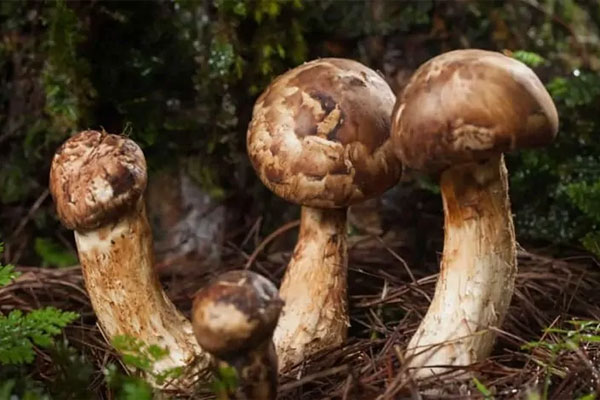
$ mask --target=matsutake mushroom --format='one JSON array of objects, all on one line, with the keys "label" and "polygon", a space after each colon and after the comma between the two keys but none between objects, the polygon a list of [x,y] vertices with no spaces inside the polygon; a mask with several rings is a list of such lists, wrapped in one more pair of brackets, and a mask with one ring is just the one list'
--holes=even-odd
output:
[{"label": "matsutake mushroom", "polygon": [[306,63],[279,76],[257,100],[247,134],[247,150],[252,164],[263,183],[276,194],[288,201],[302,205],[299,238],[281,285],[280,294],[285,303],[274,337],[281,370],[286,368],[321,350],[341,345],[346,338],[349,321],[347,310],[347,259],[346,228],[347,206],[381,194],[398,182],[402,167],[392,151],[390,137],[390,119],[395,97],[385,80],[374,71],[357,62],[344,59],[326,58]]},{"label": "matsutake mushroom", "polygon": [[215,358],[215,367],[229,366],[235,369],[238,379],[236,398],[243,400],[274,400],[277,395],[278,372],[276,355],[272,337],[283,303],[279,297],[276,288],[269,280],[254,272],[241,270],[222,274],[195,295],[192,313],[192,323],[197,340],[203,349],[211,353]]},{"label": "matsutake mushroom", "polygon": [[167,356],[156,363],[155,368],[158,373],[177,367],[186,367],[184,375],[170,384],[180,387],[188,387],[192,382],[191,375],[208,366],[209,356],[201,350],[194,337],[191,324],[176,308],[163,291],[153,265],[153,252],[151,231],[147,220],[143,196],[147,181],[146,163],[141,149],[131,140],[121,136],[93,131],[84,131],[68,139],[57,151],[53,160],[50,175],[50,188],[59,218],[64,226],[75,231],[75,238],[86,288],[102,330],[109,339],[124,334],[138,338],[146,343],[165,347],[169,352]]},{"label": "matsutake mushroom", "polygon": [[531,148],[549,144],[558,132],[558,115],[552,99],[534,72],[519,61],[494,52],[478,50],[458,50],[443,54],[428,61],[415,72],[396,104],[393,116],[392,136],[396,152],[403,164],[412,169],[440,174],[440,183],[445,215],[445,237],[441,270],[433,299],[428,311],[408,345],[408,362],[416,378],[447,371],[450,366],[465,366],[482,360],[491,352],[495,338],[494,328],[501,326],[512,296],[517,269],[515,236],[508,193],[507,173],[502,153],[520,148]]}]

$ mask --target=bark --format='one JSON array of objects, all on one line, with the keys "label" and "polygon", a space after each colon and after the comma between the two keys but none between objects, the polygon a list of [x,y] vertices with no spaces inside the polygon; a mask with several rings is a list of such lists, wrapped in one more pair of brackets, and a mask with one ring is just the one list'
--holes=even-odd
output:
[{"label": "bark", "polygon": [[512,296],[516,271],[516,251],[514,230],[508,194],[507,173],[503,159],[500,155],[482,164],[470,164],[452,168],[444,172],[441,179],[441,185],[445,216],[445,238],[441,270],[432,304],[408,346],[409,366],[415,368],[413,376],[418,378],[448,371],[444,366],[464,366],[481,361],[491,353],[496,334],[488,328],[501,326]]},{"label": "bark", "polygon": [[299,238],[281,285],[280,294],[285,304],[273,337],[278,356],[280,371],[300,362],[309,356],[321,350],[339,346],[345,341],[349,324],[346,293],[347,281],[346,208],[338,209],[323,209],[303,207],[302,211]]},{"label": "bark", "polygon": [[152,234],[146,216],[143,201],[141,199],[139,205],[133,213],[123,217],[113,225],[108,225],[92,231],[84,232],[75,232],[75,236],[85,283],[91,302],[105,335],[110,339],[118,335],[126,334],[142,340],[147,344],[156,344],[169,350],[168,356],[155,364],[155,371],[160,372],[176,367],[188,367],[176,385],[186,387],[190,384],[192,373],[208,367],[208,357],[200,348],[195,339],[190,322],[179,312],[163,291],[153,266]]}]

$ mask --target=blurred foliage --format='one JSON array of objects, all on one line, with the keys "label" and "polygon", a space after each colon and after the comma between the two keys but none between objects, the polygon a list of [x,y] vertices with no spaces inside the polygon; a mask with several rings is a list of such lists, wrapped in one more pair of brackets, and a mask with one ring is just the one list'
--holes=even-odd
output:
[{"label": "blurred foliage", "polygon": [[[511,174],[511,192],[519,238],[573,244],[581,240],[588,249],[598,252],[600,235],[600,147],[594,136],[599,130],[597,111],[600,100],[600,4],[573,0],[513,0],[504,2],[464,1],[460,2],[420,1],[253,0],[151,1],[141,6],[135,2],[84,2],[50,0],[0,3],[0,238],[7,243],[6,261],[59,266],[74,262],[70,240],[56,220],[48,197],[30,218],[27,212],[44,194],[52,154],[67,136],[86,127],[126,133],[143,146],[151,170],[180,167],[217,200],[234,198],[242,213],[265,214],[265,230],[280,222],[285,204],[270,194],[257,180],[245,155],[245,132],[255,98],[274,77],[289,68],[316,57],[333,56],[354,58],[382,71],[397,92],[410,72],[432,56],[456,48],[476,47],[503,51],[535,68],[560,108],[561,128],[556,142],[548,149],[522,152],[507,157]],[[26,228],[12,235],[24,219]]]},{"label": "blurred foliage", "polygon": [[105,373],[106,380],[109,386],[114,390],[116,399],[121,400],[149,400],[153,399],[153,391],[151,386],[145,381],[139,377],[125,375],[120,372],[113,363],[106,368]]},{"label": "blurred foliage", "polygon": [[228,400],[237,398],[236,393],[239,386],[239,378],[237,372],[233,367],[226,363],[220,361],[214,375],[211,385],[211,391],[215,394],[216,400]]},{"label": "blurred foliage", "polygon": [[124,363],[135,370],[143,372],[152,377],[160,386],[167,381],[179,377],[182,372],[182,368],[178,367],[173,368],[160,372],[155,372],[155,364],[169,355],[169,350],[153,344],[149,345],[137,338],[126,335],[117,335],[111,341],[112,346],[119,352]]},{"label": "blurred foliage", "polygon": [[[90,385],[99,384],[96,370],[98,366],[91,363],[88,357],[65,341],[61,341],[46,349],[47,355],[52,361],[47,366],[48,370],[44,371],[43,380],[37,380],[22,366],[14,365],[4,366],[0,371],[0,400],[11,400],[15,399],[30,400],[48,400],[52,399],[69,400],[85,400],[99,398],[90,389]],[[112,389],[111,398],[119,400],[150,400],[154,398],[154,393],[151,386],[141,378],[124,374],[122,370],[112,363],[110,363],[104,367],[103,374],[99,377]]]},{"label": "blurred foliage", "polygon": [[513,199],[517,206],[517,225],[522,236],[558,243],[569,243],[579,239],[588,250],[600,256],[600,146],[595,136],[599,133],[600,123],[597,112],[600,102],[600,75],[589,70],[575,69],[569,75],[556,77],[550,80],[547,87],[558,107],[560,119],[560,131],[556,142],[546,151],[526,151],[513,160],[511,184]]},{"label": "blurred foliage", "polygon": [[47,266],[60,267],[58,268],[69,266],[77,263],[77,257],[72,252],[68,251],[50,238],[37,237],[34,242],[34,249],[36,253],[41,259],[41,266]]}]

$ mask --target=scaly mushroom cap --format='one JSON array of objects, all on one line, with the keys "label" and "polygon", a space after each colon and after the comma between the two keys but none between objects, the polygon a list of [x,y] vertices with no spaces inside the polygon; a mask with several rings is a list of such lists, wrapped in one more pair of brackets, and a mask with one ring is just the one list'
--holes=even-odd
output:
[{"label": "scaly mushroom cap", "polygon": [[278,296],[277,288],[268,280],[260,275],[249,271],[230,271],[219,276],[195,295],[193,303],[192,316],[193,329],[198,342],[202,348],[220,358],[226,358],[255,347],[271,337],[277,323],[283,303]]},{"label": "scaly mushroom cap", "polygon": [[495,52],[479,50],[456,50],[437,56],[421,66],[413,75],[396,104],[393,114],[392,136],[397,155],[406,166],[419,170],[438,171],[454,164],[482,160],[495,154],[521,148],[544,146],[551,142],[558,132],[558,115],[552,99],[534,72],[519,61]]},{"label": "scaly mushroom cap", "polygon": [[112,221],[136,205],[145,189],[147,181],[146,165],[143,153],[136,143],[124,137],[95,131],[84,131],[68,139],[57,151],[53,159],[50,174],[50,190],[56,205],[58,215],[66,228],[81,231],[92,230]]},{"label": "scaly mushroom cap", "polygon": [[326,208],[345,207],[370,197],[377,196],[395,184],[399,178],[402,167],[393,154],[390,139],[390,119],[395,97],[390,88],[381,76],[358,62],[344,59],[326,58],[306,63],[279,76],[257,100],[247,135],[248,155],[262,182],[275,193],[288,201],[308,206]]}]

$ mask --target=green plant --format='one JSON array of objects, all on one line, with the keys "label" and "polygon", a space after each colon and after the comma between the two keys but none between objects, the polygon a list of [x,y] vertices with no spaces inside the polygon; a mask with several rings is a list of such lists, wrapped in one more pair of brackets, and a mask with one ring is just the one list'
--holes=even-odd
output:
[{"label": "green plant", "polygon": [[14,364],[31,363],[34,358],[34,345],[44,348],[47,348],[53,344],[53,337],[61,333],[62,329],[79,317],[78,313],[62,311],[52,307],[46,307],[46,308],[35,310],[25,314],[19,310],[14,310],[5,316],[0,314],[0,364]]},{"label": "green plant", "polygon": [[217,400],[227,400],[234,399],[235,393],[239,385],[239,381],[236,369],[224,363],[221,363],[218,367],[211,383],[212,392],[216,395]]},{"label": "green plant", "polygon": [[[46,95],[45,104],[46,111],[52,120],[53,131],[60,135],[59,140],[77,129],[79,120],[84,117],[87,105],[95,93],[86,76],[89,72],[89,67],[86,61],[78,56],[78,48],[85,37],[81,24],[75,12],[67,5],[65,0],[55,0],[54,5],[50,8],[48,18],[49,23],[47,40],[44,44],[48,55],[42,71],[42,81]],[[41,136],[52,136],[45,132],[40,132]]]},{"label": "green plant", "polygon": [[[14,271],[14,266],[9,264],[10,265],[4,265],[0,264],[0,287],[5,286],[12,282],[15,279],[20,276],[20,272]],[[0,242],[0,256],[3,252],[3,243]]]},{"label": "green plant", "polygon": [[[541,349],[550,355],[543,360],[532,353],[532,360],[542,368],[544,372],[544,379],[542,386],[541,393],[539,393],[540,399],[545,400],[549,398],[549,392],[553,377],[556,376],[562,378],[566,378],[566,370],[556,361],[565,353],[577,353],[581,354],[581,347],[593,344],[600,344],[600,321],[588,320],[572,320],[566,322],[568,328],[555,328],[553,327],[545,329],[544,334],[540,340],[530,342],[522,346],[523,350],[532,351],[536,349]],[[595,394],[584,394],[578,399],[594,399]]]},{"label": "green plant", "polygon": [[493,400],[494,398],[491,391],[478,379],[474,377],[473,376],[472,381],[476,388],[481,394],[485,400]]},{"label": "green plant", "polygon": [[111,343],[116,350],[120,353],[123,361],[127,365],[150,376],[160,385],[171,379],[178,377],[183,372],[181,367],[172,368],[160,373],[156,373],[154,367],[155,363],[165,358],[169,353],[168,349],[155,345],[148,345],[141,340],[127,335],[118,335],[112,339]]},{"label": "green plant", "polygon": [[[44,392],[40,385],[32,381],[20,382],[16,379],[9,379],[0,381],[0,400],[13,400],[16,398],[24,400],[51,400],[51,396]],[[19,396],[16,395],[18,392]]]},{"label": "green plant", "polygon": [[52,361],[50,368],[52,379],[47,385],[50,392],[55,399],[76,400],[93,399],[89,389],[91,381],[94,379],[94,366],[84,354],[79,350],[72,347],[67,340],[58,341],[51,347],[47,351]]},{"label": "green plant", "polygon": [[109,364],[104,371],[105,378],[108,384],[116,393],[116,398],[120,400],[151,400],[153,397],[152,387],[145,381],[139,377],[125,375],[120,372],[114,364]]},{"label": "green plant", "polygon": [[50,238],[39,237],[34,240],[34,251],[41,257],[43,267],[51,266],[60,268],[75,265],[78,259],[73,253],[57,243]]},{"label": "green plant", "polygon": [[[52,307],[48,307],[32,311],[26,314],[19,310],[13,310],[7,315],[0,315],[0,364],[6,365],[30,363],[34,360],[34,345],[44,348],[50,347],[53,343],[53,337],[61,333],[62,329],[79,317],[78,313],[62,311]],[[0,265],[0,287],[8,284],[19,275],[11,265],[4,266]],[[0,243],[0,256],[4,248]]]},{"label": "green plant", "polygon": [[533,68],[538,67],[547,61],[544,58],[538,54],[530,51],[519,50],[509,54],[514,58]]},{"label": "green plant", "polygon": [[[555,143],[546,151],[527,151],[511,160],[515,173],[511,174],[511,186],[515,201],[518,205],[516,222],[521,234],[533,238],[565,243],[580,239],[585,247],[596,254],[600,255],[600,172],[600,147],[595,137],[600,126],[593,116],[600,99],[600,77],[588,71],[575,70],[570,76],[553,78],[546,86],[556,102],[559,111],[561,128]],[[531,196],[531,193],[539,193],[539,196]]]},{"label": "green plant", "polygon": [[[90,398],[88,387],[93,368],[84,356],[64,342],[55,342],[54,337],[60,334],[65,327],[79,317],[78,313],[61,311],[53,307],[47,307],[24,313],[20,310],[13,310],[7,315],[0,315],[0,366],[0,400],[11,400],[18,394],[23,400],[78,399]],[[127,336],[119,336],[114,339],[112,344],[122,355],[123,360],[127,365],[150,375],[160,384],[179,375],[182,369],[176,368],[158,374],[154,372],[154,364],[169,354],[167,350],[155,345],[147,345],[137,339]],[[117,400],[151,400],[153,396],[152,387],[141,378],[123,375],[114,364],[109,364],[104,371],[106,382],[115,391]],[[52,387],[46,388],[25,374],[23,369],[24,365],[32,363],[35,356],[34,346],[46,350],[52,359],[54,374]],[[9,284],[20,275],[12,265],[0,265],[0,288]],[[0,242],[0,256],[3,249]]]},{"label": "green plant", "polygon": [[0,266],[0,287],[8,285],[10,283],[20,275],[20,273],[16,271],[14,271],[14,266],[10,265],[6,265],[4,266]]}]

